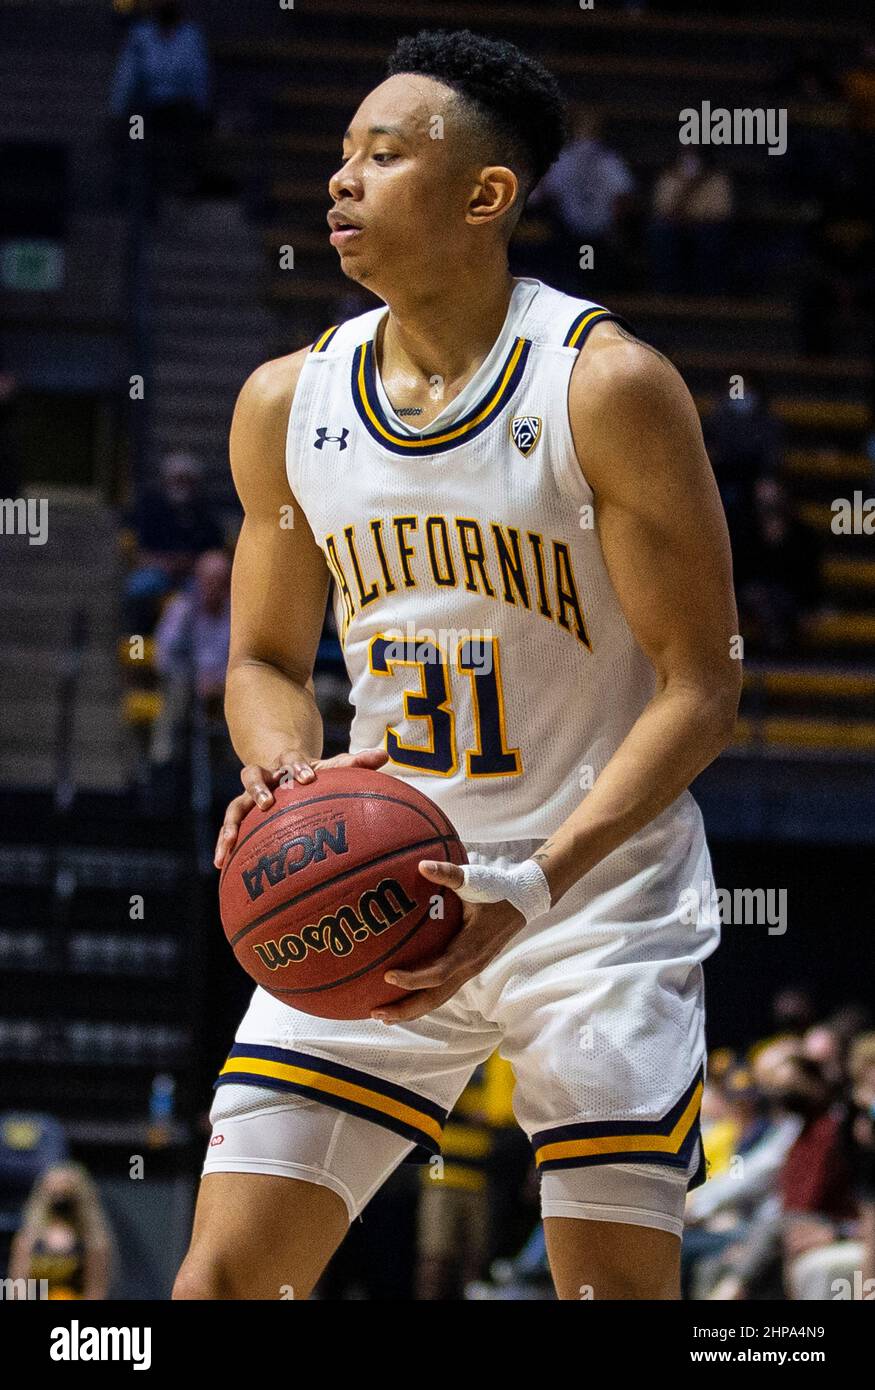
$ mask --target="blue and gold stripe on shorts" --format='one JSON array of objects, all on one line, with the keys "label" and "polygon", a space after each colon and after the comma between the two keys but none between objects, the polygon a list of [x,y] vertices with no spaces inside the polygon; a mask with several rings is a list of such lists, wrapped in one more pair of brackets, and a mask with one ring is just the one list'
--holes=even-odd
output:
[{"label": "blue and gold stripe on shorts", "polygon": [[574,319],[564,339],[563,346],[578,349],[582,347],[589,333],[596,323],[606,321],[619,322],[618,317],[599,305],[583,311]]},{"label": "blue and gold stripe on shorts", "polygon": [[699,1167],[689,1187],[698,1186],[704,1179],[699,1120],[703,1086],[701,1069],[678,1101],[663,1118],[653,1121],[599,1121],[553,1127],[534,1134],[531,1141],[539,1171],[608,1163],[652,1163],[687,1169],[695,1150],[699,1149]]},{"label": "blue and gold stripe on shorts", "polygon": [[323,352],[327,347],[338,330],[339,325],[335,325],[326,330],[313,344],[310,349],[311,353],[316,353]]},{"label": "blue and gold stripe on shorts", "polygon": [[474,439],[496,419],[515,393],[524,373],[531,345],[529,340],[520,337],[516,339],[492,383],[475,406],[457,422],[443,429],[415,436],[399,435],[383,410],[377,393],[374,344],[372,340],[360,344],[353,355],[351,386],[353,402],[360,419],[371,437],[382,446],[398,454],[432,454],[441,453]]},{"label": "blue and gold stripe on shorts", "polygon": [[227,1083],[255,1085],[300,1094],[381,1125],[422,1146],[434,1154],[439,1153],[442,1128],[449,1112],[407,1088],[357,1069],[306,1053],[288,1049],[247,1043],[234,1043],[214,1087]]}]

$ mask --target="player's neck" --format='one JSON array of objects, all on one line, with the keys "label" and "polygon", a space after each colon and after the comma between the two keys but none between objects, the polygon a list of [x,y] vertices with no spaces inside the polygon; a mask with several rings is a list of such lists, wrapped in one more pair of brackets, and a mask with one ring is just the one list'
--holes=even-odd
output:
[{"label": "player's neck", "polygon": [[419,374],[427,380],[438,374],[448,384],[472,374],[487,356],[499,335],[506,318],[514,281],[506,264],[458,277],[451,286],[446,283],[427,292],[405,291],[387,301],[389,309],[376,345],[379,365],[385,377],[398,370]]}]

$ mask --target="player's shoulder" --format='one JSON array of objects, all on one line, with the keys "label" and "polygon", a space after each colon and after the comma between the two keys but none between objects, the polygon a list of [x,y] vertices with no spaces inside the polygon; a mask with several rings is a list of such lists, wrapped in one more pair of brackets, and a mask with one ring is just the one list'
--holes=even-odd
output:
[{"label": "player's shoulder", "polygon": [[231,469],[237,491],[247,512],[272,501],[278,496],[285,496],[287,485],[282,464],[290,410],[297,383],[308,348],[261,363],[247,378],[238,395],[231,427],[230,447]]},{"label": "player's shoulder", "polygon": [[606,320],[595,325],[584,349],[579,353],[572,369],[569,393],[569,409],[573,418],[583,413],[592,416],[622,411],[626,417],[638,418],[690,402],[689,393],[678,370],[660,351],[639,339],[622,323]]},{"label": "player's shoulder", "polygon": [[682,465],[684,459],[706,459],[701,443],[701,427],[696,406],[678,370],[656,348],[636,338],[624,325],[603,323],[573,366],[568,393],[569,420],[575,451],[590,484],[597,493],[627,492],[653,481],[661,469],[665,477]]},{"label": "player's shoulder", "polygon": [[238,407],[248,414],[254,413],[267,421],[276,415],[287,416],[301,372],[310,350],[309,346],[289,354],[266,361],[257,367],[245,381],[238,398]]}]

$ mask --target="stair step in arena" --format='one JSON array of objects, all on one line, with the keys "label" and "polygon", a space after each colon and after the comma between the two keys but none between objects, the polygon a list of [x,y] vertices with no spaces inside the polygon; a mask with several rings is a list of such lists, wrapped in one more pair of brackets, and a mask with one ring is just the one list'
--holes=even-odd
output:
[{"label": "stair step in arena", "polygon": [[830,613],[815,615],[808,624],[806,630],[807,639],[812,645],[826,648],[853,647],[875,648],[875,611]]},{"label": "stair step in arena", "polygon": [[734,743],[739,746],[762,744],[796,748],[832,750],[857,750],[875,753],[875,720],[844,721],[810,718],[794,718],[772,716],[759,720],[742,717],[736,727]]},{"label": "stair step in arena", "polygon": [[746,693],[765,693],[773,697],[788,696],[819,699],[857,701],[875,700],[875,672],[866,669],[850,670],[827,668],[762,668],[749,663],[745,666],[744,685]]},{"label": "stair step in arena", "polygon": [[864,454],[837,450],[799,450],[789,450],[784,459],[784,471],[795,477],[811,477],[838,480],[852,479],[858,483],[872,482],[872,491],[875,496],[875,463]]}]

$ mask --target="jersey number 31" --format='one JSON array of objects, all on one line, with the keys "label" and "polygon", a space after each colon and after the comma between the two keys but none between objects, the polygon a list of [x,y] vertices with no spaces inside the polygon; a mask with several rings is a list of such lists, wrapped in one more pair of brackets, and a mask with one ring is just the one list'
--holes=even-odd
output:
[{"label": "jersey number 31", "polygon": [[[386,751],[393,762],[427,774],[452,777],[459,769],[455,716],[447,657],[433,641],[414,639],[394,639],[379,635],[372,639],[369,649],[369,669],[374,676],[392,678],[399,667],[414,667],[419,673],[420,690],[406,688],[403,692],[404,719],[425,721],[426,741],[415,745],[403,742],[392,725],[386,729]],[[465,775],[470,778],[516,776],[522,772],[521,750],[507,747],[504,698],[497,637],[478,640],[466,639],[458,643],[454,667],[460,678],[469,679],[476,745],[465,750]]]}]

